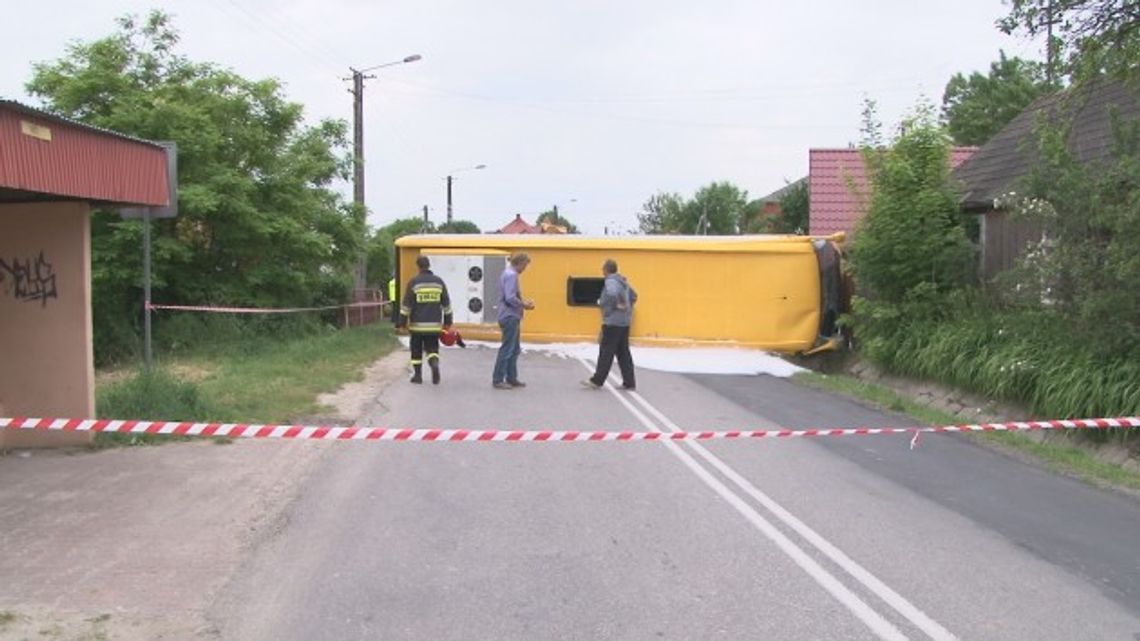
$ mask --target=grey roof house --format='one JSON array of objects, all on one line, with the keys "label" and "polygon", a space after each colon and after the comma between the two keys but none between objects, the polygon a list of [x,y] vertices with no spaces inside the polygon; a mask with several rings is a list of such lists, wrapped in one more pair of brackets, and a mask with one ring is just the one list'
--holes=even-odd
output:
[{"label": "grey roof house", "polygon": [[1028,244],[1040,238],[1040,228],[1026,221],[1016,220],[996,205],[995,201],[1011,192],[1016,192],[1032,172],[1037,156],[1037,124],[1043,118],[1071,124],[1068,145],[1075,158],[1084,164],[1108,161],[1113,147],[1113,124],[1116,117],[1125,121],[1140,121],[1140,89],[1118,81],[1103,80],[1090,84],[1071,88],[1039,99],[1030,105],[967,160],[952,171],[952,178],[958,183],[963,211],[980,215],[981,270],[983,278],[988,279],[1003,270],[1013,266]]}]

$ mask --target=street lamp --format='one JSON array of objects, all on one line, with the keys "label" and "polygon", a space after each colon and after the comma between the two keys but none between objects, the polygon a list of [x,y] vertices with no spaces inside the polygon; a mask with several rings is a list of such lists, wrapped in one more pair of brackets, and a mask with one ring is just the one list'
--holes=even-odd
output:
[{"label": "street lamp", "polygon": [[[353,76],[344,80],[352,80],[354,86],[350,91],[354,100],[354,202],[365,224],[367,219],[365,204],[364,173],[364,161],[363,100],[364,80],[374,78],[375,75],[364,75],[368,72],[386,67],[414,62],[422,58],[419,54],[406,56],[402,59],[358,70],[350,67]],[[363,248],[357,259],[355,279],[355,289],[364,289],[366,282],[366,257]]]},{"label": "street lamp", "polygon": [[452,188],[453,178],[452,174],[458,173],[462,171],[475,170],[481,170],[486,168],[486,164],[480,164],[473,166],[460,168],[449,171],[446,177],[447,185],[447,217],[446,222],[449,226],[452,222],[453,215],[452,196]]},{"label": "street lamp", "polygon": [[386,67],[418,61],[422,59],[422,56],[418,54],[414,54],[406,57],[400,60],[381,64],[356,71],[358,73],[363,73]]}]

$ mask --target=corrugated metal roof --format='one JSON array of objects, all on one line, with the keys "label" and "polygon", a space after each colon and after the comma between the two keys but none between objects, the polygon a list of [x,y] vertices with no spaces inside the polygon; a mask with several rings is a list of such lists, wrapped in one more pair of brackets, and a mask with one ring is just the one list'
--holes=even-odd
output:
[{"label": "corrugated metal roof", "polygon": [[0,101],[0,188],[73,199],[111,203],[159,207],[167,205],[170,192],[167,175],[167,155],[165,149],[157,143],[94,127],[10,101]]},{"label": "corrugated metal roof", "polygon": [[1118,81],[1102,81],[1094,84],[1057,93],[1039,98],[981,147],[977,153],[953,172],[953,177],[961,184],[961,204],[968,209],[988,209],[993,207],[994,200],[1016,189],[1018,181],[1029,175],[1036,158],[1035,144],[1036,140],[1035,129],[1039,116],[1072,123],[1068,148],[1081,163],[1101,162],[1109,157],[1113,146],[1112,120],[1114,115],[1126,121],[1140,121],[1140,94]]},{"label": "corrugated metal roof", "polygon": [[[850,233],[865,213],[869,202],[870,193],[861,149],[811,149],[809,153],[809,234],[824,235],[840,232]],[[951,149],[951,168],[959,166],[977,151],[977,147],[956,147]]]},{"label": "corrugated metal roof", "polygon": [[29,106],[14,100],[0,98],[0,109],[6,109],[31,116],[60,123],[122,139],[153,146],[160,146],[159,143],[109,129],[92,125],[48,111]]}]

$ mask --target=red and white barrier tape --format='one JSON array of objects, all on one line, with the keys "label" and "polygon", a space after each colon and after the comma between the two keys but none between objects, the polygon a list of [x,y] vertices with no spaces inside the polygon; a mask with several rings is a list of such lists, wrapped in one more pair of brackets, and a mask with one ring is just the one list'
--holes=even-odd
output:
[{"label": "red and white barrier tape", "polygon": [[314,311],[321,311],[346,308],[377,307],[389,304],[389,302],[360,302],[355,303],[331,306],[296,308],[256,308],[234,307],[194,306],[148,304],[147,307],[152,310],[196,311],[201,312],[259,314],[292,313]]},{"label": "red and white barrier tape", "polygon": [[567,442],[749,439],[900,434],[912,434],[912,448],[921,433],[1021,431],[1060,429],[1098,429],[1140,427],[1140,417],[1059,420],[956,425],[933,427],[883,428],[784,429],[762,430],[678,432],[672,433],[623,431],[553,431],[383,428],[379,427],[358,427],[170,422],[15,417],[0,419],[0,428],[61,431],[262,438],[403,441],[448,441]]}]

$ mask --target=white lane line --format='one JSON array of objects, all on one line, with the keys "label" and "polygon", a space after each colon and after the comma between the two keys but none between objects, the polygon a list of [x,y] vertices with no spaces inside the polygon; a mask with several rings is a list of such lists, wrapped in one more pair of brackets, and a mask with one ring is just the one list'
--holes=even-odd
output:
[{"label": "white lane line", "polygon": [[[667,440],[661,442],[698,477],[787,555],[795,563],[838,601],[848,609],[880,638],[886,641],[904,641],[908,639],[899,629],[877,612],[799,547],[744,500],[711,474],[675,442]],[[619,392],[608,383],[605,387],[650,431],[659,433],[663,431],[625,398],[631,392]],[[594,369],[583,358],[578,361],[591,373]]]},{"label": "white lane line", "polygon": [[[796,517],[696,441],[686,441],[687,445],[734,484],[839,566],[850,575],[935,641],[955,641],[956,637],[951,632],[928,616],[921,610]],[[632,393],[633,398],[660,423],[673,432],[682,431],[673,421],[637,393]]]}]

